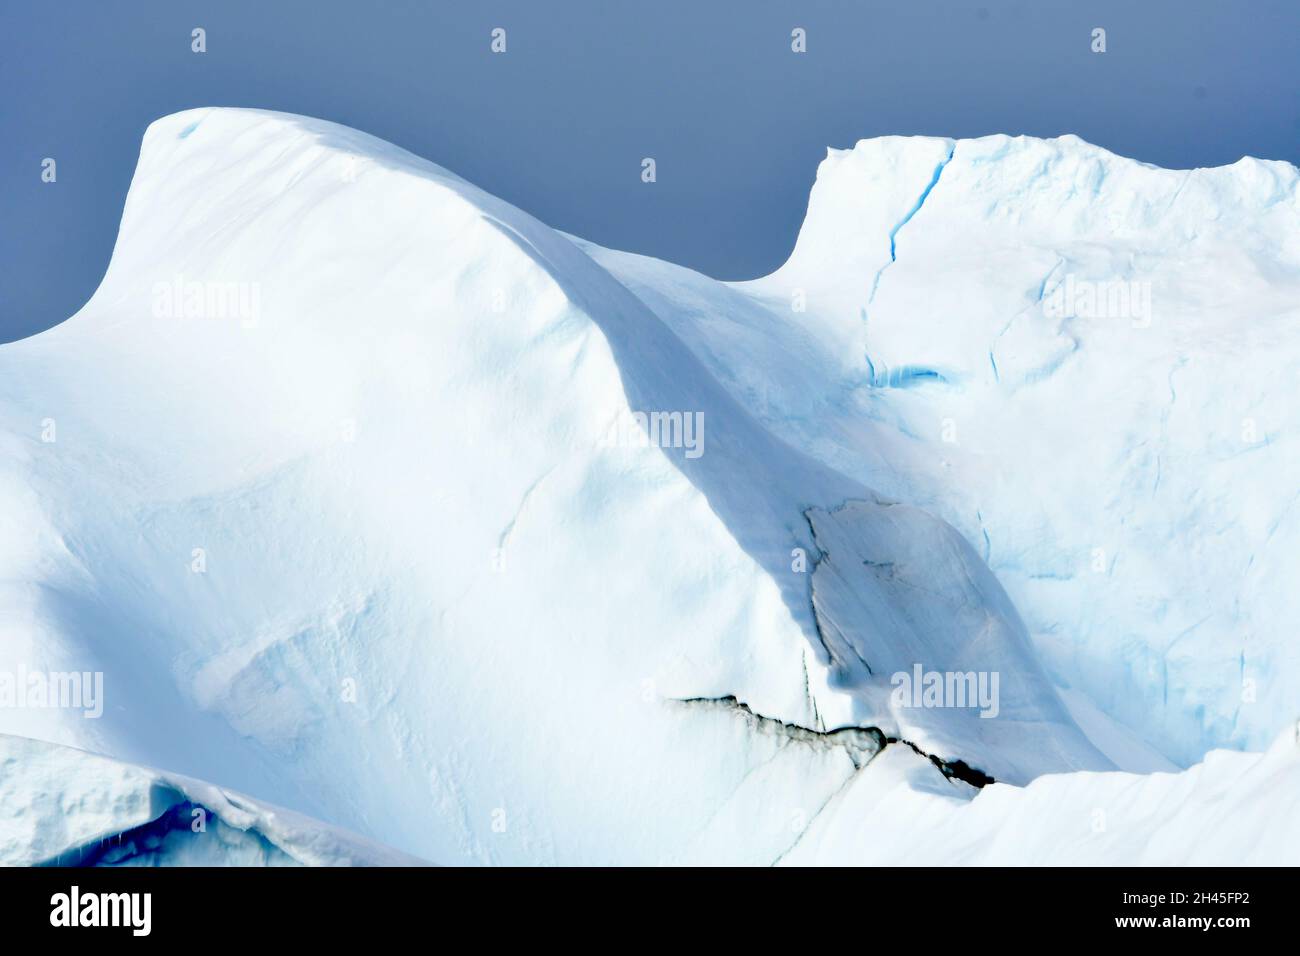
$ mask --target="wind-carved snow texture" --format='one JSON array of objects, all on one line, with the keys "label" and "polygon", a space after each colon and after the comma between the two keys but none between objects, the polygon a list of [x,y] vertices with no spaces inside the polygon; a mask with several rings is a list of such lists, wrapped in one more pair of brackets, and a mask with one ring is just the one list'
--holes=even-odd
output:
[{"label": "wind-carved snow texture", "polygon": [[[343,126],[261,111],[209,109],[168,116],[148,129],[111,264],[97,295],[61,327],[0,349],[0,671],[102,671],[107,705],[97,721],[69,708],[0,707],[0,731],[65,744],[231,789],[428,860],[447,863],[768,863],[837,857],[827,837],[878,812],[902,833],[936,808],[975,842],[995,825],[976,807],[1037,808],[1044,774],[1075,780],[1097,801],[1133,786],[1125,773],[1072,774],[1078,768],[1171,769],[1222,743],[1262,748],[1292,723],[1300,673],[1286,622],[1295,618],[1296,453],[1278,383],[1295,380],[1298,265],[1294,168],[1253,161],[1187,176],[1127,162],[1075,140],[885,138],[827,156],[791,261],[767,279],[734,285],[563,235],[435,165]],[[1161,319],[1136,329],[1047,308],[1073,282],[1150,276]],[[918,672],[998,677],[995,708],[893,697],[894,677]],[[702,415],[702,455],[630,440],[610,428],[640,411]],[[1256,765],[1216,759],[1163,783],[1200,808],[1200,788],[1248,804]],[[764,721],[885,737],[886,748],[860,767],[843,746],[793,746]],[[666,700],[731,698],[760,722]],[[230,313],[211,293],[232,287],[253,309]],[[1105,861],[1132,859],[1138,840],[1099,847]],[[1077,820],[1043,818],[1036,833],[1078,832]],[[158,813],[103,833],[167,824]],[[1263,440],[1240,442],[1246,417]],[[1250,322],[1224,304],[1249,301]]]}]

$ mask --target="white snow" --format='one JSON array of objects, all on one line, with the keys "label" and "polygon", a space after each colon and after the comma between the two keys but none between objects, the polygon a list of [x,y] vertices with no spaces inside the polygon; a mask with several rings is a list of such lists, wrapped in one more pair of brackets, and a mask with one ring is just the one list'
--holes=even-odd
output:
[{"label": "white snow", "polygon": [[[882,139],[827,158],[791,263],[763,281],[733,285],[564,236],[425,160],[333,123],[257,111],[212,108],[173,115],[149,127],[107,277],[90,302],[62,326],[0,350],[0,670],[103,671],[106,713],[96,721],[68,708],[0,708],[0,729],[204,779],[439,863],[791,862],[821,827],[851,825],[818,810],[888,788],[906,832],[931,813],[928,793],[974,794],[900,742],[869,761],[829,730],[861,725],[1009,781],[979,794],[1026,794],[1049,843],[1055,817],[1038,795],[1046,780],[1129,780],[1085,771],[1168,769],[1224,744],[1261,749],[1293,720],[1300,656],[1285,629],[1297,535],[1285,387],[1296,369],[1296,170],[1253,161],[1190,175],[1151,169],[1075,141]],[[1142,328],[1043,315],[1052,280],[1150,276],[1154,321]],[[999,715],[986,720],[974,708],[902,709],[889,696],[891,674],[913,667],[999,675]],[[633,412],[703,415],[702,449],[646,447],[615,427]],[[1233,444],[1238,415],[1255,417],[1263,441]],[[1098,852],[1117,862],[1133,851],[1117,840]],[[898,787],[884,767],[911,766]],[[1203,773],[1169,777],[1195,789]]]},{"label": "white snow", "polygon": [[823,810],[781,862],[785,865],[873,865],[1098,866],[1123,865],[1294,866],[1300,841],[1300,740],[1288,730],[1263,754],[1213,750],[1204,761],[1180,773],[1081,773],[1044,775],[1023,788],[999,784],[988,785],[973,796],[933,782],[934,774],[917,756],[900,748],[888,748]]},{"label": "white snow", "polygon": [[73,749],[12,736],[0,736],[0,866],[65,865],[278,865],[342,866],[351,865],[412,866],[425,862],[313,820],[194,779],[122,763]]},{"label": "white snow", "polygon": [[1263,749],[1295,715],[1300,694],[1300,649],[1293,637],[1295,556],[1300,545],[1296,404],[1290,394],[1300,371],[1300,178],[1294,165],[1248,158],[1224,168],[1171,171],[1124,159],[1070,136],[1052,140],[995,136],[972,140],[883,138],[831,153],[821,167],[794,254],[776,274],[714,294],[717,283],[675,266],[587,246],[588,251],[650,303],[723,382],[781,437],[845,474],[951,522],[976,548],[1011,595],[1050,674],[1174,761],[1185,766],[1216,746]]}]

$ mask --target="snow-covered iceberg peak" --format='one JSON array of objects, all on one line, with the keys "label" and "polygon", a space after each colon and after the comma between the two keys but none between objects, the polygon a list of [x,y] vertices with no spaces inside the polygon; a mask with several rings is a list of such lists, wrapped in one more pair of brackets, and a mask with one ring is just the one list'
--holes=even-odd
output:
[{"label": "snow-covered iceberg peak", "polygon": [[[1247,224],[1278,206],[1295,214],[1297,170],[1291,163],[1245,157],[1229,166],[1188,170],[1166,169],[1123,157],[1071,135],[1048,139],[1024,136],[992,135],[971,139],[889,136],[863,140],[850,149],[831,149],[819,166],[795,249],[784,268],[816,271],[823,280],[843,271],[838,267],[853,262],[876,262],[898,252],[899,232],[918,214],[942,178],[946,191],[984,202],[997,219],[1012,219],[1018,227],[1050,228],[1092,239],[1127,240],[1143,232],[1151,242],[1161,238],[1151,230],[1177,223],[1181,229],[1214,221],[1213,229],[1245,236],[1252,231]],[[1300,253],[1300,241],[1292,235],[1280,251],[1292,257]],[[1229,207],[1239,214],[1231,218],[1223,214]]]},{"label": "snow-covered iceberg peak", "polygon": [[853,285],[875,275],[896,256],[900,230],[917,214],[943,174],[957,144],[951,139],[891,136],[862,141],[850,150],[830,149],[819,167],[809,198],[808,209],[791,256],[778,275],[789,284],[801,283],[821,291],[826,279]]},{"label": "snow-covered iceberg peak", "polygon": [[765,398],[767,407],[809,409],[795,421],[769,415],[768,424],[792,442],[882,491],[941,514],[976,544],[1011,595],[1055,676],[1182,763],[1197,760],[1210,746],[1264,747],[1296,714],[1300,675],[1291,635],[1300,534],[1294,476],[1300,469],[1293,384],[1300,373],[1300,172],[1290,163],[1246,158],[1218,169],[1168,170],[1124,158],[1077,139],[991,136],[971,140],[891,139],[865,141],[823,163],[797,246],[786,266],[767,278],[732,286],[774,320],[699,325],[719,378],[743,384],[755,380],[754,355],[783,369]]},{"label": "snow-covered iceberg peak", "polygon": [[[1004,234],[1013,234],[1029,254],[1065,235],[1073,242],[1125,247],[1151,256],[1170,252],[1206,234],[1222,238],[1232,270],[1251,261],[1257,265],[1300,260],[1300,240],[1293,227],[1297,213],[1297,168],[1286,162],[1244,158],[1233,165],[1211,169],[1169,170],[1122,157],[1070,135],[1050,139],[994,135],[971,139],[889,136],[859,141],[851,150],[830,149],[818,169],[802,227],[788,261],[772,275],[746,286],[785,298],[797,294],[843,338],[861,346],[861,320],[870,318],[884,271],[906,251],[910,235],[925,228],[956,238],[960,253],[975,259]],[[929,200],[942,181],[943,209],[935,210]],[[960,217],[953,215],[955,201],[962,206]]]},{"label": "snow-covered iceberg peak", "polygon": [[[316,119],[216,108],[169,116],[149,127],[110,268],[94,298],[63,326],[0,350],[0,672],[103,673],[102,718],[59,707],[0,708],[0,729],[204,779],[438,862],[772,862],[786,858],[825,808],[889,754],[913,786],[969,802],[989,779],[1017,785],[1047,773],[1161,762],[1102,713],[1190,748],[1206,740],[1188,729],[1205,715],[1222,718],[1227,679],[1168,662],[1164,724],[1143,724],[1108,696],[1107,668],[1145,695],[1157,690],[1131,649],[1202,644],[1190,612],[1167,594],[1163,631],[1150,636],[1068,562],[1094,549],[1091,527],[1130,527],[1148,476],[1186,496],[1192,462],[1157,455],[1157,475],[1073,477],[1061,494],[1046,494],[1070,447],[1041,438],[1035,412],[1071,413],[1070,395],[1113,365],[1145,389],[1169,373],[1094,349],[1092,336],[1042,312],[1043,258],[1059,244],[1044,216],[980,193],[978,151],[999,141],[888,140],[830,157],[792,262],[770,279],[738,287],[569,238],[435,165],[370,137]],[[1084,268],[1114,251],[1091,239],[1067,254]],[[1166,500],[1154,513],[1167,550],[1177,528]],[[1221,693],[1212,710],[1192,711],[1185,698],[1207,687]],[[1259,731],[1283,710],[1273,698],[1246,721]],[[975,215],[988,248],[965,249]],[[791,308],[796,279],[808,308]]]},{"label": "snow-covered iceberg peak", "polygon": [[[59,709],[0,710],[0,728],[215,782],[434,860],[541,863],[719,859],[770,863],[795,840],[788,808],[815,807],[868,764],[868,748],[903,740],[924,748],[940,783],[959,766],[1016,783],[1048,771],[1109,767],[1062,706],[997,581],[943,521],[876,496],[871,487],[788,442],[716,376],[671,321],[574,241],[439,167],[370,137],[321,121],[259,111],[211,109],[168,116],[149,127],[109,271],[93,299],[63,326],[0,350],[0,480],[21,533],[0,536],[0,670],[102,671],[107,705],[100,721]],[[971,705],[903,718],[883,695],[896,662],[1003,671],[998,711],[1031,734],[997,734]],[[946,631],[887,657],[873,641],[824,641],[823,624],[851,632],[887,620],[923,622]],[[816,540],[845,540],[935,586],[917,591],[882,584],[867,567],[825,560]],[[923,540],[946,549],[926,574]],[[813,576],[830,603],[815,611]]]}]

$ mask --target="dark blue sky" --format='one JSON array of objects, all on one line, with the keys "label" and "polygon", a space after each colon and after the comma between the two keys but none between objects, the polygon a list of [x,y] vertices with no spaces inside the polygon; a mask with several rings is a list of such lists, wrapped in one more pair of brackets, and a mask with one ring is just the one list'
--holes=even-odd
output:
[{"label": "dark blue sky", "polygon": [[[906,0],[550,0],[348,0],[66,0],[50,3],[4,0],[0,8],[0,341],[22,337],[62,321],[89,298],[107,265],[143,129],[159,115],[197,106],[244,105],[304,113],[358,127],[428,157],[556,226],[604,244],[662,257],[722,278],[752,278],[779,266],[791,248],[824,147],[891,132],[970,136],[996,132],[1049,136],[1071,131],[1122,154],[1174,168],[1229,163],[1245,154],[1300,162],[1300,3],[1295,0]],[[508,30],[508,53],[489,53],[489,32],[498,25]],[[649,155],[658,161],[658,183],[642,185],[639,161]],[[1090,53],[1090,30],[1099,25],[1108,31],[1108,53]],[[808,30],[808,53],[790,52],[790,30]],[[207,29],[208,53],[190,52],[190,30]],[[58,161],[58,183],[40,182],[42,158]]]}]

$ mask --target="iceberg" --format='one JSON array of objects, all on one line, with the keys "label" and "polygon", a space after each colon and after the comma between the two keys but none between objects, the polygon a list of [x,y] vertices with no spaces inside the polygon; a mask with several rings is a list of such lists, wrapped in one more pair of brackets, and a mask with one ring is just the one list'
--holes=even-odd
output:
[{"label": "iceberg", "polygon": [[[1262,764],[1290,768],[1300,663],[1286,630],[1298,541],[1286,384],[1295,379],[1300,255],[1295,167],[1256,161],[1180,174],[1124,160],[1077,140],[887,138],[827,157],[791,260],[768,278],[734,284],[564,235],[432,163],[362,133],[319,120],[255,110],[202,108],[157,120],[148,131],[102,286],[72,319],[0,352],[0,673],[102,674],[101,715],[61,706],[0,708],[0,733],[31,739],[6,759],[0,801],[35,792],[23,768],[48,752],[132,767],[177,800],[118,820],[111,812],[66,838],[29,831],[7,852],[32,862],[201,806],[216,812],[228,840],[186,841],[176,858],[371,862],[391,851],[442,864],[905,862],[904,836],[943,818],[929,854],[970,863],[969,843],[1025,811],[1040,817],[1027,859],[1079,825],[1051,795],[1142,787],[1205,806],[1187,821],[1229,810],[1214,786],[1249,804]],[[295,817],[294,832],[344,834],[368,852],[305,858],[268,827],[203,803],[215,790]],[[1082,857],[1116,864],[1140,852],[1112,830]],[[896,674],[938,674],[935,699],[897,694]],[[898,844],[866,839],[890,818]],[[1281,797],[1252,826],[1290,812]]]}]

